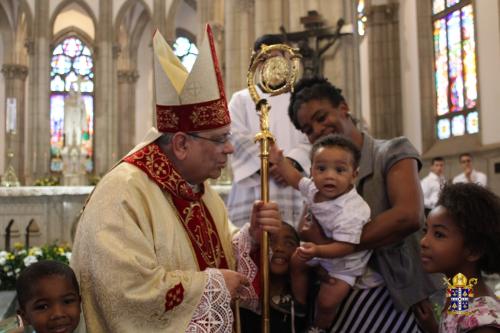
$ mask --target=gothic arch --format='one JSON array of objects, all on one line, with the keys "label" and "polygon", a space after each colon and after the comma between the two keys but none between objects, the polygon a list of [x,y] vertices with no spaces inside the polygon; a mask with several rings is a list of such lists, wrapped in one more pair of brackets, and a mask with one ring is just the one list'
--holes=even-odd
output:
[{"label": "gothic arch", "polygon": [[[152,19],[151,13],[148,6],[144,2],[143,0],[135,1],[137,0],[128,0],[120,9],[116,17],[114,32],[114,39],[116,44],[120,46],[121,50],[121,54],[118,62],[125,62],[124,66],[126,67],[135,66],[137,59],[138,46],[145,29]],[[125,43],[120,38],[121,27],[125,22],[127,18],[135,8],[135,5],[140,5],[142,10],[133,23],[133,25],[127,33]]]},{"label": "gothic arch", "polygon": [[50,51],[51,53],[53,48],[63,40],[71,36],[75,36],[82,40],[91,50],[93,54],[95,49],[95,44],[92,38],[84,31],[76,27],[68,27],[58,32],[55,36],[53,36],[50,46],[51,46]]},{"label": "gothic arch", "polygon": [[10,22],[9,17],[4,7],[0,3],[0,42],[3,43],[3,47],[4,55],[3,54],[4,63],[10,62],[13,57],[13,43],[15,43],[14,36],[14,30],[11,26]]},{"label": "gothic arch", "polygon": [[144,9],[147,13],[150,18],[152,18],[152,16],[151,11],[149,7],[144,1],[145,0],[127,0],[121,7],[118,12],[116,16],[115,23],[115,31],[116,31],[123,20],[126,14],[134,4],[141,3]]},{"label": "gothic arch", "polygon": [[54,34],[53,33],[55,21],[58,16],[67,6],[71,4],[75,4],[81,7],[86,13],[92,21],[94,27],[94,31],[97,31],[97,20],[93,11],[92,10],[85,1],[81,0],[64,0],[57,6],[52,15],[50,19],[50,32],[52,36]]},{"label": "gothic arch", "polygon": [[30,8],[25,1],[22,1],[19,6],[19,11],[18,13],[16,31],[15,52],[17,52],[20,64],[28,65],[29,61],[28,54],[33,46],[32,39],[33,41],[32,32],[33,20]]},{"label": "gothic arch", "polygon": [[181,4],[184,0],[173,0],[170,6],[167,10],[166,25],[166,35],[165,37],[167,41],[171,42],[175,41],[176,35],[176,22],[175,18],[179,9]]}]

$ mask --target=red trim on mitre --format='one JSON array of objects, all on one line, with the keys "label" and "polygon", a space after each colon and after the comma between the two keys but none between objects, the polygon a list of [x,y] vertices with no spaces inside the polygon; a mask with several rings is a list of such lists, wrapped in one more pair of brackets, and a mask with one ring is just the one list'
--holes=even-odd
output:
[{"label": "red trim on mitre", "polygon": [[168,106],[162,105],[156,105],[157,123],[158,131],[163,132],[175,133],[179,131],[184,132],[193,132],[220,128],[230,124],[230,118],[225,97],[216,100],[200,103]]},{"label": "red trim on mitre", "polygon": [[[206,26],[207,36],[209,40],[209,44],[212,56],[214,67],[218,85],[220,98],[221,99],[223,100],[225,105],[225,109],[228,110],[226,96],[225,98],[224,84],[222,78],[221,70],[220,70],[218,58],[216,53],[215,44],[213,39],[213,35],[211,27],[208,23]],[[229,117],[229,111],[227,111],[228,113],[228,119]]]},{"label": "red trim on mitre", "polygon": [[219,99],[199,103],[179,105],[156,105],[157,123],[157,127],[160,132],[167,132],[174,133],[179,131],[184,132],[192,132],[208,130],[220,128],[229,125],[231,121],[224,89],[224,85],[216,51],[211,27],[208,23],[206,26],[206,35],[208,39],[210,48],[213,66],[216,76],[217,83],[219,91]]}]

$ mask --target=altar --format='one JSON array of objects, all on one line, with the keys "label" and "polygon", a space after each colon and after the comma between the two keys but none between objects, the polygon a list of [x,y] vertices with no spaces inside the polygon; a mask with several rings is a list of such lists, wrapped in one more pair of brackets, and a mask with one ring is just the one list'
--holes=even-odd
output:
[{"label": "altar", "polygon": [[[72,239],[80,212],[88,196],[93,190],[93,186],[39,186],[35,187],[0,187],[0,250],[12,248],[15,243],[22,243],[23,245],[36,246],[53,243],[66,243],[72,246]],[[230,185],[211,185],[221,196],[225,201],[231,187]]]}]

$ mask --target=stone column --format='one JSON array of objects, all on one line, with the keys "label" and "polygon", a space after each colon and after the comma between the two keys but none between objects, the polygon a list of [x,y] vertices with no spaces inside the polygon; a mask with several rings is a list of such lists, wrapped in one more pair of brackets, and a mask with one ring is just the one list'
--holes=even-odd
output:
[{"label": "stone column", "polygon": [[99,18],[96,33],[96,46],[95,101],[95,111],[94,115],[95,127],[95,154],[94,158],[95,164],[95,174],[104,174],[121,156],[118,155],[117,122],[118,122],[116,109],[116,92],[115,88],[116,78],[116,57],[118,50],[113,44],[112,5],[113,1],[99,1]]},{"label": "stone column", "polygon": [[24,163],[25,159],[24,146],[23,142],[25,133],[25,81],[28,74],[28,70],[27,66],[16,64],[3,64],[1,71],[5,79],[5,98],[16,98],[16,119],[15,134],[6,133],[6,153],[4,157],[7,162],[7,164],[9,160],[7,155],[11,152],[15,153],[11,162],[20,183],[24,184],[25,180]]},{"label": "stone column", "polygon": [[211,26],[216,46],[216,50],[220,66],[223,71],[225,67],[224,46],[224,2],[220,0],[198,0],[197,5],[197,12],[200,29],[197,35],[197,43],[200,45],[205,32],[205,27],[208,22]]},{"label": "stone column", "polygon": [[33,180],[43,176],[49,172],[50,154],[50,53],[50,41],[49,0],[38,0],[35,2],[34,27],[33,40],[29,40],[28,47],[29,61],[30,65],[29,86],[29,122],[26,129],[28,142],[27,146],[26,167]]},{"label": "stone column", "polygon": [[399,33],[398,4],[390,4],[378,5],[367,8],[367,16],[368,20],[367,29],[367,33],[370,37],[369,42],[370,93],[371,123],[371,131],[374,137],[381,138],[390,138],[402,135],[402,108],[399,43]]},{"label": "stone column", "polygon": [[264,34],[279,33],[279,27],[284,23],[283,14],[283,0],[255,0],[255,32],[256,38]]},{"label": "stone column", "polygon": [[226,15],[225,22],[225,86],[228,98],[236,91],[246,87],[246,74],[253,48],[253,44],[256,37],[254,32],[255,28],[254,20],[255,16],[254,0],[227,0],[225,3],[225,11]]},{"label": "stone column", "polygon": [[136,83],[139,77],[139,75],[136,70],[118,70],[117,74],[118,90],[117,108],[118,112],[118,156],[123,156],[133,148],[135,135],[135,108],[136,104],[135,99],[135,91]]}]

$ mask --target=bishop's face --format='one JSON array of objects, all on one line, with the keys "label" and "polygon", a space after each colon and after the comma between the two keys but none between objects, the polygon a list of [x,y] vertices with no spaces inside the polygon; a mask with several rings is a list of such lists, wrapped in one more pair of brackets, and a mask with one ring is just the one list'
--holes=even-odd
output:
[{"label": "bishop's face", "polygon": [[230,126],[226,126],[218,129],[200,132],[188,133],[189,138],[194,144],[190,145],[189,160],[189,182],[193,184],[199,184],[209,178],[215,179],[219,177],[223,168],[227,165],[229,154],[233,153],[234,147],[230,141]]}]

